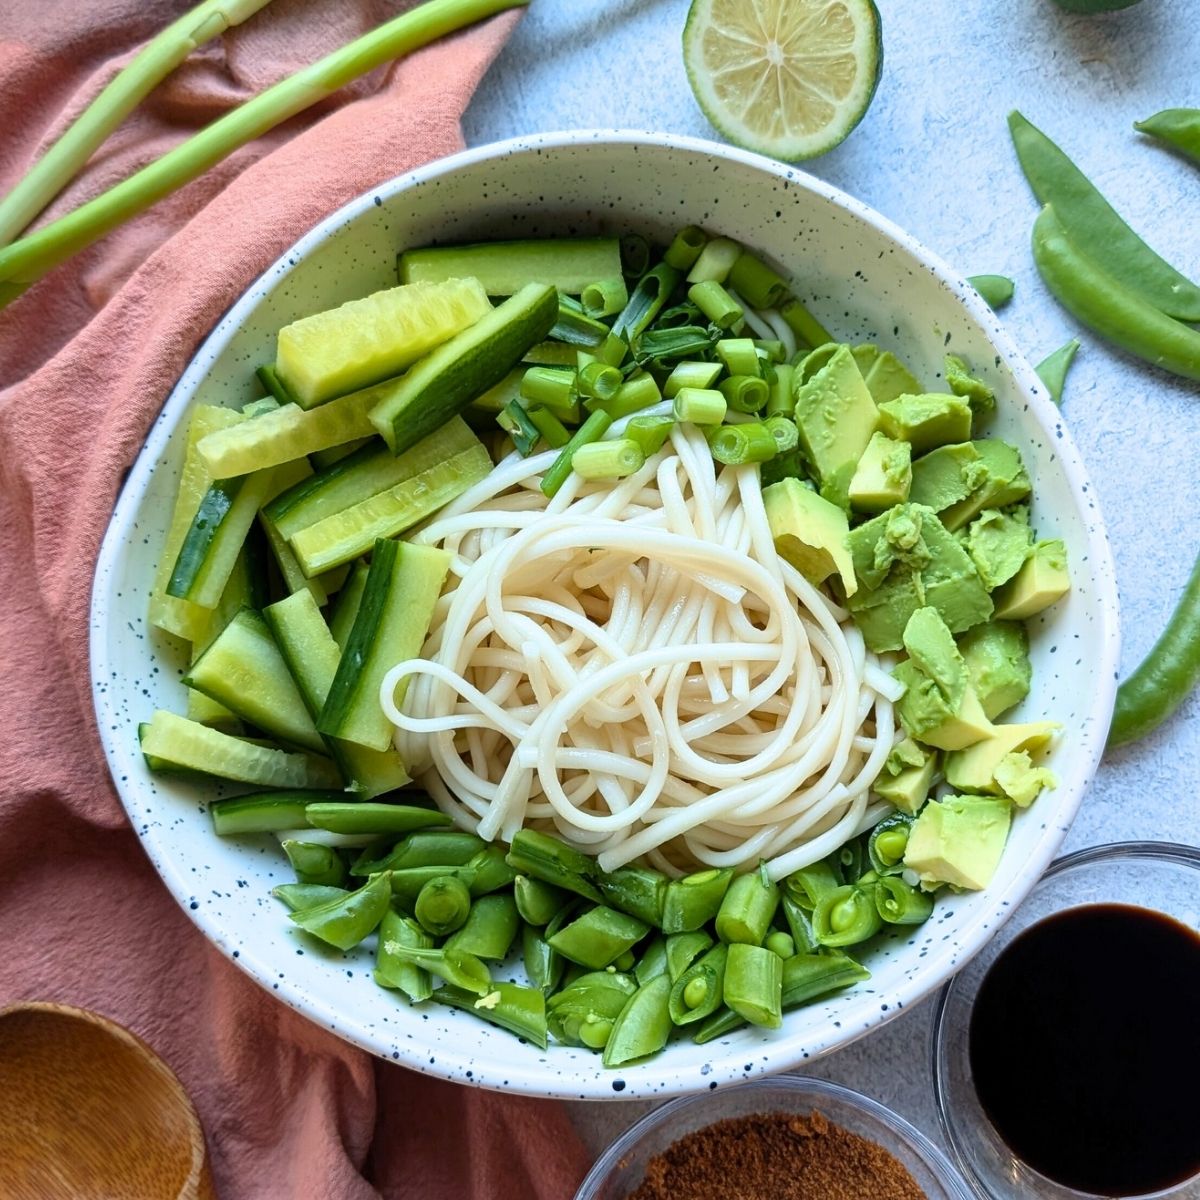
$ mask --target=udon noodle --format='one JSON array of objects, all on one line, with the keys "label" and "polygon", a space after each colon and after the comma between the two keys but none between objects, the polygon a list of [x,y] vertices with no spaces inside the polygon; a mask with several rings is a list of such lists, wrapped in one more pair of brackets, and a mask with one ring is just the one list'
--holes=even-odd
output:
[{"label": "udon noodle", "polygon": [[538,488],[556,452],[505,458],[485,481],[445,508],[410,540],[443,547],[452,555],[448,588],[439,601],[422,657],[396,665],[383,683],[382,700],[409,768],[459,826],[508,841],[524,825],[555,832],[611,870],[638,857],[673,874],[703,866],[744,866],[764,860],[773,879],[818,860],[873,824],[888,807],[870,803],[869,790],[896,738],[892,706],[899,689],[838,604],[777,555],[755,466],[717,468],[698,428],[682,423],[638,472],[620,481],[585,482],[573,473],[551,501]]}]

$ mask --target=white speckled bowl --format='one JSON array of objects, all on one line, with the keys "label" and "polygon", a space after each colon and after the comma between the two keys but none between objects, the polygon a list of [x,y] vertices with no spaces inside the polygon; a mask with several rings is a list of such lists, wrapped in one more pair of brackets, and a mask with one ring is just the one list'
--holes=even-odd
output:
[{"label": "white speckled bowl", "polygon": [[[858,1038],[939,986],[983,944],[1053,857],[1100,759],[1113,705],[1118,648],[1116,595],[1111,558],[1097,504],[1059,413],[990,310],[958,275],[886,219],[817,179],[757,156],[695,139],[628,132],[576,132],[516,140],[461,154],[385,183],[327,218],[255,282],[210,335],[172,393],[126,483],[99,557],[92,604],[92,668],[96,709],[111,771],[135,829],[166,884],[208,937],[265,987],[318,1023],[374,1053],[444,1078],[537,1095],[576,1098],[653,1097],[697,1091],[793,1067]],[[417,1011],[371,983],[369,951],[315,953],[267,893],[291,874],[271,839],[219,840],[212,833],[204,804],[213,789],[149,774],[138,751],[136,727],[155,707],[182,708],[180,649],[145,625],[148,584],[164,535],[183,452],[186,414],[193,403],[241,404],[259,394],[251,368],[271,358],[276,330],[299,316],[393,284],[397,249],[428,241],[640,229],[665,240],[684,223],[697,223],[739,239],[774,259],[836,335],[898,350],[923,380],[939,380],[946,349],[962,354],[995,385],[1001,406],[991,429],[1020,445],[1035,485],[1034,520],[1040,534],[1066,539],[1075,583],[1071,596],[1034,621],[1034,689],[1015,717],[1053,716],[1067,727],[1051,761],[1061,785],[1017,819],[996,878],[985,893],[944,898],[929,923],[870,952],[871,982],[789,1015],[777,1033],[747,1030],[701,1048],[682,1040],[648,1063],[606,1072],[591,1052],[557,1046],[543,1052],[458,1012],[428,1005]]]}]

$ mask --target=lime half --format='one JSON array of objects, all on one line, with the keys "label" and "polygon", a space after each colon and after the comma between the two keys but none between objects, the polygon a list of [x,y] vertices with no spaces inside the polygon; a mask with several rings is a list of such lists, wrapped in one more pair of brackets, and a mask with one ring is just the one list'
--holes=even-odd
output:
[{"label": "lime half", "polygon": [[729,142],[788,162],[824,154],[842,141],[861,120],[871,102],[881,73],[883,55],[879,14],[872,0],[692,0],[683,35],[683,56],[691,88],[708,120]]}]

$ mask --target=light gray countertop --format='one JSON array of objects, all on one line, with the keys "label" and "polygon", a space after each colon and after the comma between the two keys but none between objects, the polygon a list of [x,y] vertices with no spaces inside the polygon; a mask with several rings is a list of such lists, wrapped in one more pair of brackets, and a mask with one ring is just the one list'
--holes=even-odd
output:
[{"label": "light gray countertop", "polygon": [[[1115,556],[1122,600],[1123,672],[1134,668],[1159,634],[1200,547],[1195,516],[1200,469],[1200,395],[1196,386],[1155,371],[1103,345],[1059,308],[1038,280],[1028,248],[1036,206],[1016,164],[1004,118],[1014,106],[1061,143],[1134,227],[1189,277],[1200,278],[1200,170],[1139,137],[1131,123],[1166,107],[1200,106],[1200,24],[1193,0],[1149,0],[1119,13],[1087,18],[1063,13],[1049,0],[880,0],[886,61],[879,91],[864,121],[842,146],[804,168],[877,208],[966,274],[1003,273],[1017,280],[1017,295],[1002,316],[1032,362],[1077,334],[1084,343],[1069,381],[1064,411],[1102,502]],[[688,0],[535,0],[465,116],[466,139],[471,146],[521,134],[587,127],[622,127],[715,137],[686,85],[679,46]],[[1157,735],[1106,758],[1063,849],[1134,838],[1200,843],[1200,698],[1199,694]],[[929,1073],[929,1001],[863,1040],[813,1064],[810,1072],[856,1088],[891,1106],[940,1142]],[[573,1103],[573,1118],[595,1153],[653,1104]]]}]

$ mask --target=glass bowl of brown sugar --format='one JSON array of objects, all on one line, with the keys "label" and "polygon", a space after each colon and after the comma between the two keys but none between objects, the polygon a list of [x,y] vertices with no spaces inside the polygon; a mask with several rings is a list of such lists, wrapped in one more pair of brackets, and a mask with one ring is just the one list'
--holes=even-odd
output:
[{"label": "glass bowl of brown sugar", "polygon": [[938,1148],[910,1124],[872,1099],[834,1083],[812,1078],[783,1076],[671,1101],[643,1117],[605,1151],[584,1180],[574,1200],[784,1200],[972,1200],[973,1195]]}]

